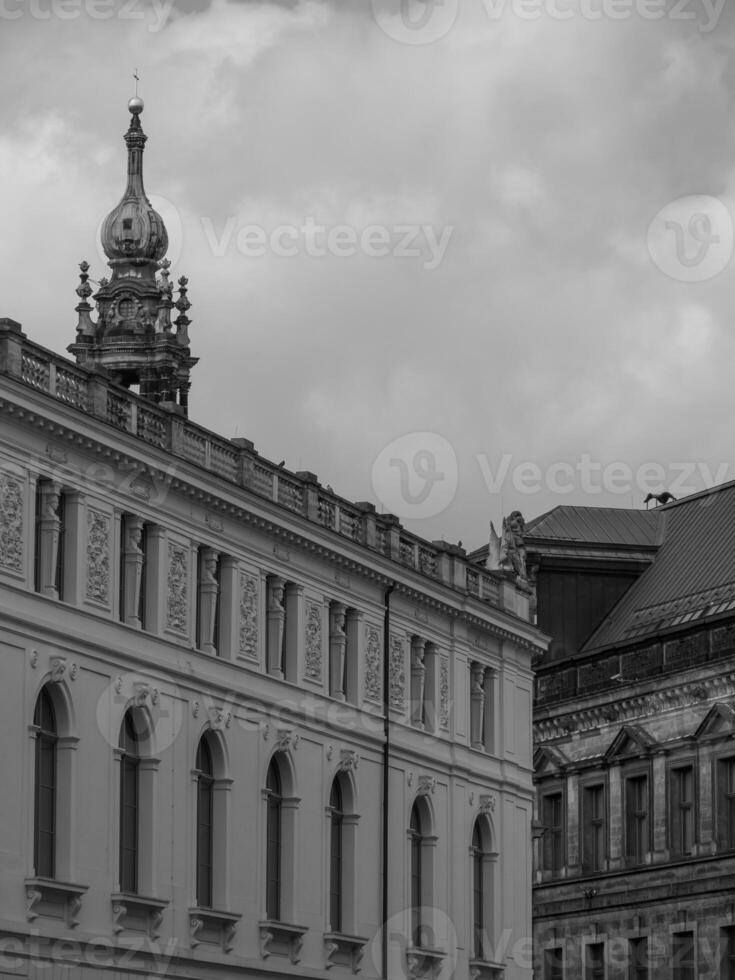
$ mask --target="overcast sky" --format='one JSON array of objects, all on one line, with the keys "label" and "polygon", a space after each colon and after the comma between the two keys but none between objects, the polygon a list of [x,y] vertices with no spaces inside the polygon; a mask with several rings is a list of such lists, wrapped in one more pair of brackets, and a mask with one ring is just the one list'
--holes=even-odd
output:
[{"label": "overcast sky", "polygon": [[124,190],[126,107],[139,68],[144,110],[146,189],[168,224],[176,273],[190,276],[192,353],[201,360],[193,371],[190,416],[223,435],[250,438],[264,456],[311,472],[345,496],[403,512],[407,526],[423,536],[480,545],[492,520],[519,508],[528,519],[562,502],[642,507],[645,488],[683,492],[735,476],[733,442],[735,157],[732,95],[735,90],[735,12],[714,0],[361,0],[264,3],[188,0],[167,11],[160,0],[0,0],[0,315],[20,320],[31,338],[62,353],[75,336],[77,263],[87,258],[95,280],[108,272],[96,241],[99,224]]}]

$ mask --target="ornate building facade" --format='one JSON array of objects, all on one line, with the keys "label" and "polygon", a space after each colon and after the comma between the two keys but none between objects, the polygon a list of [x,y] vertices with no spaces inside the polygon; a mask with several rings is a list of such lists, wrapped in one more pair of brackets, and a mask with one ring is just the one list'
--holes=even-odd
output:
[{"label": "ornate building facade", "polygon": [[548,654],[537,667],[534,722],[535,774],[537,792],[534,909],[536,976],[545,980],[682,980],[735,978],[735,521],[735,484],[728,484],[648,512],[560,507],[528,524],[525,541],[529,565],[537,582],[538,624],[554,637]]},{"label": "ornate building facade", "polygon": [[348,502],[324,487],[312,472],[290,472],[263,459],[248,440],[225,440],[186,418],[191,356],[186,279],[174,300],[166,258],[166,230],[142,189],[142,102],[133,99],[128,135],[128,187],[101,230],[112,277],[101,282],[92,309],[88,264],[81,265],[75,363],[34,344],[13,320],[0,320],[0,642],[4,792],[0,798],[0,975],[55,980],[161,976],[211,978],[237,976],[529,978],[531,974],[532,658],[545,648],[545,637],[529,621],[528,595],[506,575],[476,567],[459,547],[423,541],[369,504]]}]

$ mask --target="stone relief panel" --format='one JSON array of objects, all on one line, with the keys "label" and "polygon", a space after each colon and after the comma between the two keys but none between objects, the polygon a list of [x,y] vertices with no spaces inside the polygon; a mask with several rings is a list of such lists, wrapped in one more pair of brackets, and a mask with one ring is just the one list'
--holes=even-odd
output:
[{"label": "stone relief panel", "polygon": [[439,665],[439,722],[440,728],[447,730],[449,726],[450,696],[449,687],[449,658],[441,655]]},{"label": "stone relief panel", "polygon": [[403,710],[405,706],[406,690],[405,649],[403,640],[399,637],[394,635],[390,639],[389,674],[389,691],[390,707],[399,710]]},{"label": "stone relief panel", "polygon": [[21,481],[11,474],[0,472],[0,568],[20,574],[23,572],[23,551],[24,487]]},{"label": "stone relief panel", "polygon": [[110,598],[110,556],[109,552],[110,518],[105,514],[88,507],[87,512],[87,580],[86,597],[90,600],[108,605]]},{"label": "stone relief panel", "polygon": [[189,559],[189,550],[185,546],[169,541],[168,548],[167,605],[167,625],[169,629],[182,633],[187,633],[188,629]]},{"label": "stone relief panel", "polygon": [[258,659],[258,601],[259,595],[258,578],[242,570],[240,574],[239,633],[239,650],[240,654],[252,659]]},{"label": "stone relief panel", "polygon": [[381,692],[381,645],[379,629],[367,624],[366,633],[364,691],[365,698],[370,701],[380,703],[382,699]]},{"label": "stone relief panel", "polygon": [[320,681],[322,677],[322,607],[315,602],[306,602],[305,621],[305,675],[308,680]]}]

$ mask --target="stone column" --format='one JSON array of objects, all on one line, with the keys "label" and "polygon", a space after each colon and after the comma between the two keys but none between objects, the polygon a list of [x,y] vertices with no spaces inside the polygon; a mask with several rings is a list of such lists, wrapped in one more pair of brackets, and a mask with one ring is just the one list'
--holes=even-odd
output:
[{"label": "stone column", "polygon": [[285,592],[285,608],[286,616],[283,649],[283,670],[286,679],[295,683],[303,676],[304,664],[304,639],[305,633],[304,610],[304,589],[303,585],[288,582]]},{"label": "stone column", "polygon": [[654,862],[666,860],[668,856],[667,843],[667,819],[669,810],[667,803],[666,761],[663,753],[657,753],[652,759],[652,792],[649,796],[652,800],[652,811],[650,815],[652,833],[651,837],[653,851],[652,858]]},{"label": "stone column", "polygon": [[212,895],[213,907],[223,910],[228,910],[230,906],[230,810],[231,787],[233,782],[232,778],[223,777],[215,779],[213,787],[213,817],[212,862],[213,866]]},{"label": "stone column", "polygon": [[334,602],[330,604],[329,621],[330,626],[329,639],[329,686],[331,696],[341,701],[345,701],[345,660],[347,639],[345,630],[346,614],[346,606],[340,602]]},{"label": "stone column", "polygon": [[623,792],[622,779],[620,765],[616,763],[610,765],[609,770],[609,870],[618,870],[624,865],[624,836],[625,830],[624,823]]},{"label": "stone column", "polygon": [[496,753],[499,735],[497,731],[498,717],[497,705],[498,671],[493,668],[486,668],[483,681],[484,701],[482,732],[482,738],[485,749],[488,753]]},{"label": "stone column", "polygon": [[225,659],[235,659],[239,651],[239,634],[240,598],[239,594],[240,586],[238,562],[231,556],[221,555],[220,560],[220,600],[218,650],[219,656]]},{"label": "stone column", "polygon": [[156,857],[156,836],[159,823],[157,817],[156,775],[160,762],[159,758],[140,758],[138,765],[139,791],[138,811],[139,815],[138,836],[138,894],[149,897],[155,897],[157,892],[156,885],[157,862]]},{"label": "stone column", "polygon": [[484,749],[483,735],[484,731],[484,717],[485,695],[484,688],[485,666],[474,661],[470,667],[471,674],[470,695],[470,743],[472,748],[479,749]]},{"label": "stone column", "polygon": [[139,613],[144,560],[143,543],[144,522],[140,517],[126,516],[123,521],[123,602],[122,619],[127,625],[140,629],[142,625]]},{"label": "stone column", "polygon": [[56,795],[56,875],[60,880],[71,882],[76,881],[76,850],[77,832],[76,808],[77,798],[74,789],[74,755],[79,741],[78,737],[68,735],[57,738],[56,755],[57,778]]},{"label": "stone column", "polygon": [[166,625],[165,590],[165,577],[167,573],[167,540],[166,533],[161,527],[149,525],[146,534],[146,571],[145,594],[145,630],[158,634],[162,632]]},{"label": "stone column", "polygon": [[426,666],[424,662],[426,641],[416,636],[411,636],[411,643],[411,724],[415,727],[424,729],[424,704],[426,673]]},{"label": "stone column", "polygon": [[38,589],[41,594],[53,598],[59,598],[57,583],[57,570],[61,529],[61,521],[59,515],[59,507],[61,499],[61,487],[56,481],[46,481],[39,484],[40,501],[38,555]]},{"label": "stone column", "polygon": [[268,673],[280,679],[283,679],[283,645],[285,621],[285,609],[284,605],[285,583],[283,579],[275,575],[269,577],[267,581],[267,667]]},{"label": "stone column", "polygon": [[427,641],[424,653],[424,662],[426,670],[425,683],[423,720],[425,729],[430,732],[435,732],[438,728],[438,694],[439,658],[438,650],[435,644]]},{"label": "stone column", "polygon": [[217,651],[215,643],[216,619],[217,598],[219,593],[219,583],[217,575],[218,559],[218,553],[210,548],[202,548],[200,554],[199,615],[199,647],[205,654],[216,655]]}]

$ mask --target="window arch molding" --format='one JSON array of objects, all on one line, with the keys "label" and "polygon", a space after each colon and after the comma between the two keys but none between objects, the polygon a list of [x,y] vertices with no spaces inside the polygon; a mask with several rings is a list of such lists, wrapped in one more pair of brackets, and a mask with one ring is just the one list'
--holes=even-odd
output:
[{"label": "window arch molding", "polygon": [[155,757],[155,723],[148,706],[130,699],[120,714],[114,753],[118,770],[117,787],[116,826],[117,852],[116,893],[156,897],[155,871],[156,867],[155,831],[158,805],[156,775],[160,760]]},{"label": "window arch molding", "polygon": [[[35,691],[31,707],[28,730],[31,743],[31,756],[30,765],[33,777],[29,782],[30,799],[26,812],[34,814],[33,825],[30,829],[31,838],[26,853],[30,855],[28,871],[29,875],[69,882],[75,881],[76,865],[75,829],[76,823],[76,751],[79,739],[76,733],[76,721],[72,698],[65,681],[54,676],[54,671],[50,671],[42,678]],[[45,698],[53,711],[54,740],[53,763],[53,801],[46,800],[53,805],[53,859],[42,869],[38,869],[37,823],[39,819],[38,776],[40,727],[36,722],[40,704]]]},{"label": "window arch molding", "polygon": [[409,945],[415,948],[434,948],[439,945],[432,919],[432,912],[434,901],[435,852],[437,840],[435,832],[435,815],[428,794],[423,793],[414,797],[409,808],[407,833],[408,843],[408,907],[410,911],[409,936]]},{"label": "window arch molding", "polygon": [[295,769],[290,751],[278,748],[267,759],[263,779],[263,831],[262,835],[265,845],[262,849],[262,907],[264,920],[268,922],[292,923],[294,918],[296,857],[295,850],[297,814],[300,800],[296,794],[297,786]]},{"label": "window arch molding", "polygon": [[[210,725],[204,725],[200,731],[192,749],[192,809],[195,815],[194,826],[194,837],[191,853],[195,854],[193,895],[195,907],[227,910],[230,904],[229,877],[231,814],[231,789],[233,781],[230,775],[229,755],[226,741],[221,732]],[[209,888],[202,879],[201,867],[209,865],[210,877]],[[208,833],[203,823],[207,816],[209,820]],[[211,810],[208,815],[202,812],[207,804]],[[208,848],[209,854],[202,854],[202,848]],[[199,767],[203,764],[207,765],[209,772]]]},{"label": "window arch molding", "polygon": [[352,770],[341,763],[332,773],[328,783],[325,810],[327,821],[326,854],[326,913],[327,933],[354,936],[357,930],[356,913],[357,863],[357,830],[359,819],[357,808],[357,787]]},{"label": "window arch molding", "polygon": [[471,893],[471,909],[469,945],[472,961],[490,961],[493,957],[496,937],[494,933],[496,912],[499,900],[496,890],[499,886],[499,878],[496,867],[498,856],[496,848],[496,833],[490,813],[482,810],[474,816],[470,828],[470,842],[469,851],[471,867],[469,877]]}]

